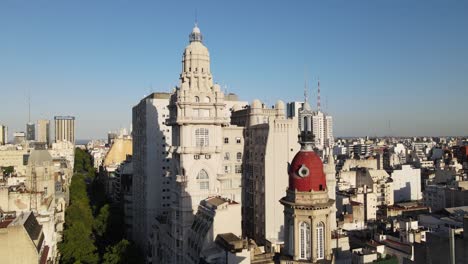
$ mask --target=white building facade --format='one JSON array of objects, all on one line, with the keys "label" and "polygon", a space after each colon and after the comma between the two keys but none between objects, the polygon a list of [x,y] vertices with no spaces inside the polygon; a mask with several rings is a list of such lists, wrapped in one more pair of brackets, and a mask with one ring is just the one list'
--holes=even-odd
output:
[{"label": "white building facade", "polygon": [[133,108],[133,172],[133,207],[132,238],[140,247],[146,249],[151,231],[150,227],[156,215],[167,216],[170,205],[170,174],[171,160],[170,145],[172,133],[172,128],[165,125],[165,120],[169,115],[169,111],[167,107],[170,95],[169,93],[153,93],[140,101],[140,103]]},{"label": "white building facade", "polygon": [[412,201],[422,200],[421,183],[421,169],[414,168],[410,165],[402,165],[401,169],[394,170],[391,175],[393,181],[394,199],[395,202]]}]

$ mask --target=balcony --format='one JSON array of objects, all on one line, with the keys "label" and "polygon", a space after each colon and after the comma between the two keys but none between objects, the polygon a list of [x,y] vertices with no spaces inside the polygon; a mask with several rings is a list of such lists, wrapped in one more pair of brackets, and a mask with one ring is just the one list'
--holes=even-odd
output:
[{"label": "balcony", "polygon": [[176,148],[176,152],[179,154],[199,154],[203,155],[213,153],[221,153],[222,149],[220,146],[199,146],[197,147],[178,147]]},{"label": "balcony", "polygon": [[178,116],[180,117],[174,118],[172,117],[165,120],[166,121],[166,125],[174,125],[195,124],[218,124],[220,125],[229,123],[229,120],[225,117],[191,117],[185,116],[187,117],[182,117]]},{"label": "balcony", "polygon": [[186,183],[188,179],[188,177],[184,175],[176,175],[176,182],[182,183]]}]

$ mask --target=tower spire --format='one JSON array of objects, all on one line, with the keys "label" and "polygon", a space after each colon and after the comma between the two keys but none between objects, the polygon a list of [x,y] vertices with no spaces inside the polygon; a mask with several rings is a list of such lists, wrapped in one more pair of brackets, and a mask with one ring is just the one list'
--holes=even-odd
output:
[{"label": "tower spire", "polygon": [[301,149],[306,150],[312,150],[313,146],[312,145],[314,140],[312,130],[312,117],[313,113],[311,108],[308,102],[308,95],[307,91],[308,89],[307,80],[305,77],[304,88],[304,102],[302,107],[299,111],[299,119],[300,127],[299,142],[301,145]]},{"label": "tower spire", "polygon": [[304,110],[311,111],[311,108],[308,101],[308,89],[307,76],[307,72],[308,71],[304,70],[304,102],[302,108]]},{"label": "tower spire", "polygon": [[307,85],[307,80],[305,80],[304,85],[304,103],[307,103],[308,101]]}]

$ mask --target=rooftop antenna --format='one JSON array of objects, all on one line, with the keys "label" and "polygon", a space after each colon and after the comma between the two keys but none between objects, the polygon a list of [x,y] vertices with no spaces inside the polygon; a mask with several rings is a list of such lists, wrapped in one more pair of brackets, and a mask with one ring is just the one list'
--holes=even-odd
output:
[{"label": "rooftop antenna", "polygon": [[31,99],[30,90],[28,90],[28,123],[31,123]]},{"label": "rooftop antenna", "polygon": [[307,70],[305,65],[304,70],[304,103],[307,103],[308,99],[307,86]]},{"label": "rooftop antenna", "polygon": [[304,102],[306,103],[308,100],[307,85],[307,80],[305,80],[304,85]]},{"label": "rooftop antenna", "polygon": [[318,76],[318,89],[317,93],[318,91],[317,96],[317,111],[319,112],[321,111],[320,90],[320,81]]}]

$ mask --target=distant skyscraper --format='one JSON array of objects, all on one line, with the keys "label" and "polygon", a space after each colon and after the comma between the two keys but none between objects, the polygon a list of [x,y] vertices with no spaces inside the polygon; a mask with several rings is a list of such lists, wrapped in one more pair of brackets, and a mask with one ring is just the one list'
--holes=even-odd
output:
[{"label": "distant skyscraper", "polygon": [[35,140],[35,124],[33,123],[28,123],[26,126],[26,140],[31,141]]},{"label": "distant skyscraper", "polygon": [[0,145],[3,145],[8,143],[8,128],[5,126],[4,125],[0,125]]},{"label": "distant skyscraper", "polygon": [[114,139],[118,137],[117,133],[113,132],[108,132],[108,139],[107,143],[109,146],[112,145],[112,144],[114,140]]},{"label": "distant skyscraper", "polygon": [[332,148],[334,144],[333,129],[333,118],[325,113],[321,109],[320,86],[320,82],[318,82],[317,99],[317,111],[315,111],[312,120],[313,132],[315,139],[314,143],[317,148],[321,150],[325,148]]},{"label": "distant skyscraper", "polygon": [[37,141],[40,142],[50,144],[50,121],[48,120],[38,120],[37,127]]},{"label": "distant skyscraper", "polygon": [[75,142],[75,117],[71,116],[56,116],[54,117],[55,123],[55,141],[68,141],[74,144]]}]

